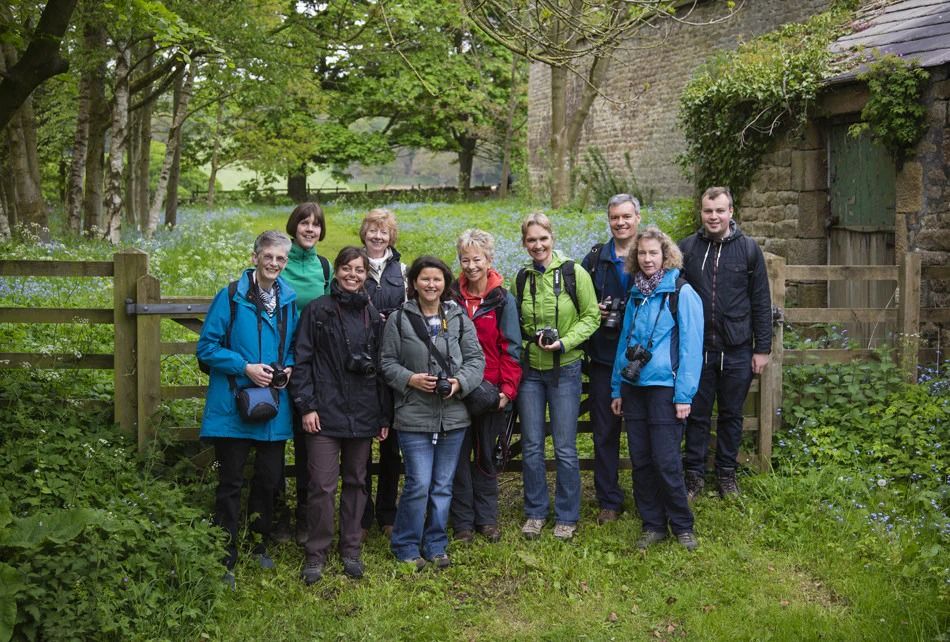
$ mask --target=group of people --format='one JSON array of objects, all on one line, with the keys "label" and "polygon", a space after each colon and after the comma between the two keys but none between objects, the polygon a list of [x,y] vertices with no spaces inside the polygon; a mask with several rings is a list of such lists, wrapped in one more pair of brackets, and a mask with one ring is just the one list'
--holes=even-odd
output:
[{"label": "group of people", "polygon": [[[767,365],[771,338],[771,306],[762,250],[734,224],[732,198],[727,188],[711,188],[702,196],[701,229],[678,246],[656,226],[640,227],[640,205],[634,197],[620,193],[607,202],[608,242],[594,246],[580,264],[556,250],[553,224],[544,213],[531,213],[521,224],[521,240],[529,259],[505,289],[503,276],[493,268],[494,238],[485,230],[466,229],[456,241],[460,276],[435,256],[420,256],[407,268],[396,249],[397,227],[393,213],[384,209],[370,210],[359,229],[363,247],[345,246],[331,264],[315,250],[327,231],[324,213],[317,203],[300,204],[291,214],[285,234],[268,230],[255,239],[251,268],[213,298],[198,344],[197,357],[211,372],[200,437],[213,441],[218,467],[214,519],[228,534],[225,580],[234,585],[244,467],[252,448],[256,452],[247,509],[255,539],[253,553],[263,568],[274,566],[267,549],[282,496],[285,441],[294,438],[298,537],[306,553],[300,577],[309,585],[321,580],[333,544],[335,516],[339,515],[338,549],[346,576],[363,577],[362,544],[374,523],[388,536],[393,556],[417,569],[449,567],[448,526],[456,541],[500,540],[495,444],[516,410],[520,421],[524,496],[523,537],[538,538],[549,520],[550,503],[545,460],[545,436],[549,424],[556,466],[553,537],[571,540],[580,521],[581,483],[576,441],[583,372],[588,373],[595,456],[595,487],[601,524],[618,519],[625,499],[618,480],[620,430],[626,430],[633,469],[634,500],[643,526],[637,545],[642,550],[672,535],[689,550],[697,548],[690,502],[703,492],[713,403],[718,405],[716,473],[721,496],[737,494],[736,472],[744,400],[753,376]],[[374,439],[380,443],[375,502],[369,473]]]}]

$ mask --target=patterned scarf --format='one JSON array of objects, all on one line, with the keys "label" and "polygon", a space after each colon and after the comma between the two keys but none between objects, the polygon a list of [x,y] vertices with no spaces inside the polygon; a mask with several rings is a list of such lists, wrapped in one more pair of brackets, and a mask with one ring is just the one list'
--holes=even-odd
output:
[{"label": "patterned scarf", "polygon": [[383,257],[376,259],[369,257],[370,268],[368,276],[378,283],[380,283],[383,270],[393,254],[391,248],[387,248]]},{"label": "patterned scarf", "polygon": [[271,289],[266,291],[261,288],[259,284],[255,283],[258,299],[268,316],[273,316],[275,312],[277,304],[277,294],[279,290],[279,284],[275,281]]},{"label": "patterned scarf", "polygon": [[639,291],[646,297],[648,297],[652,294],[663,278],[666,273],[666,269],[660,269],[649,278],[644,275],[641,271],[637,271],[634,276],[634,282]]}]

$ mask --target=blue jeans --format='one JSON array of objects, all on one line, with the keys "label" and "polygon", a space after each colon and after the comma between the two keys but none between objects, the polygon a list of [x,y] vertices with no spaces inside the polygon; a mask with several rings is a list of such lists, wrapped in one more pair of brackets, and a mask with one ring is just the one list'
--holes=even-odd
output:
[{"label": "blue jeans", "polygon": [[633,492],[636,505],[642,521],[643,530],[666,534],[668,529],[675,535],[693,531],[694,517],[688,504],[680,452],[684,422],[676,418],[672,387],[654,386],[635,386],[624,383],[621,387],[623,413],[626,425],[634,481]]},{"label": "blue jeans", "polygon": [[611,384],[612,366],[591,361],[589,365],[589,405],[593,436],[594,454],[594,483],[599,508],[620,511],[624,500],[624,493],[619,482],[620,439],[622,427],[622,418],[614,415],[611,409]]},{"label": "blue jeans", "polygon": [[715,464],[717,471],[726,468],[736,469],[742,434],[743,408],[752,380],[752,346],[732,348],[724,352],[704,351],[704,362],[699,388],[692,401],[691,413],[687,420],[686,431],[684,465],[687,471],[703,475],[705,471],[705,466],[710,438],[712,409],[715,401],[718,410]]},{"label": "blue jeans", "polygon": [[517,400],[520,419],[523,467],[525,515],[530,519],[547,519],[549,503],[545,464],[545,409],[549,408],[551,432],[553,438],[556,463],[555,515],[556,523],[573,525],[579,521],[581,489],[576,439],[581,390],[581,362],[577,361],[557,370],[526,369],[519,390]]},{"label": "blue jeans", "polygon": [[466,429],[460,429],[437,433],[424,433],[397,431],[398,441],[405,467],[405,480],[402,494],[399,499],[391,541],[391,550],[399,560],[410,560],[420,557],[430,559],[446,553],[448,542],[446,530],[452,495],[452,485]]}]

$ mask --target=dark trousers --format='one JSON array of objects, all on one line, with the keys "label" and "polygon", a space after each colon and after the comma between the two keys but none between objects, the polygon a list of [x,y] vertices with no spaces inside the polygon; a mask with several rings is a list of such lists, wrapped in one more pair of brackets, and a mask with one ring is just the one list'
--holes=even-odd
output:
[{"label": "dark trousers", "polygon": [[614,415],[611,409],[611,384],[612,366],[591,361],[589,365],[589,405],[594,447],[594,484],[598,504],[601,509],[620,510],[624,500],[624,494],[618,480],[620,452],[620,438],[622,427],[622,418]]},{"label": "dark trousers", "polygon": [[705,351],[703,368],[699,388],[692,401],[691,413],[686,423],[686,431],[684,465],[687,470],[699,474],[704,474],[710,438],[713,404],[717,404],[718,413],[715,464],[717,470],[737,467],[738,454],[742,436],[743,408],[752,380],[752,346],[745,346],[722,352]]},{"label": "dark trousers", "polygon": [[673,388],[660,386],[634,386],[624,383],[621,387],[622,402],[634,479],[634,499],[643,524],[643,530],[666,534],[668,529],[675,535],[693,530],[694,518],[688,503],[680,453],[684,423],[676,417],[673,401]]},{"label": "dark trousers", "polygon": [[[366,506],[362,519],[362,528],[367,529],[371,528],[374,518],[380,528],[393,525],[395,520],[399,479],[401,470],[401,460],[397,438],[392,433],[389,438],[379,443],[380,458],[375,503],[372,498],[372,474],[366,473],[366,485],[367,499]],[[367,467],[372,463],[372,455],[371,450],[367,460]]]},{"label": "dark trousers", "polygon": [[450,511],[450,520],[456,532],[471,530],[476,527],[498,524],[498,491],[497,474],[493,466],[494,447],[498,436],[505,426],[506,413],[501,411],[488,413],[474,418],[472,426],[466,430],[453,483],[453,493]]},{"label": "dark trousers", "polygon": [[[307,491],[309,484],[307,460],[306,434],[302,428],[302,419],[296,408],[292,408],[292,418],[296,497],[295,520],[298,525],[306,525],[307,503]],[[281,476],[276,488],[274,497],[275,509],[275,521],[289,526],[289,510],[286,504],[286,473],[284,467],[281,467]]]},{"label": "dark trousers", "polygon": [[261,541],[255,548],[255,552],[264,552],[271,532],[274,494],[283,469],[284,441],[269,442],[234,438],[219,438],[214,440],[215,455],[219,466],[218,473],[219,480],[215,500],[215,523],[222,527],[229,535],[228,554],[224,561],[229,569],[233,568],[238,558],[237,546],[241,491],[244,480],[244,467],[251,449],[255,448],[254,469],[248,502],[247,515],[256,515],[250,525],[251,530],[261,536]]},{"label": "dark trousers", "polygon": [[372,439],[343,439],[316,434],[307,434],[302,440],[308,449],[309,489],[307,511],[308,537],[304,546],[308,561],[325,562],[333,539],[335,511],[335,498],[338,482],[342,479],[340,505],[340,525],[339,548],[341,557],[359,559],[361,550],[361,518],[365,509],[366,499],[365,479],[367,457],[371,450]]}]

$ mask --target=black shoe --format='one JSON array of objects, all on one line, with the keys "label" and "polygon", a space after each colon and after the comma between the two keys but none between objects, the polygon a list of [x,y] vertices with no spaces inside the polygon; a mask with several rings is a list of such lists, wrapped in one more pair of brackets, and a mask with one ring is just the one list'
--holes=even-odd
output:
[{"label": "black shoe", "polygon": [[283,544],[291,541],[291,531],[289,517],[287,518],[282,518],[275,523],[270,537],[277,543]]},{"label": "black shoe", "polygon": [[225,574],[222,576],[222,580],[227,586],[232,591],[236,590],[236,581],[235,576],[232,570],[226,570]]},{"label": "black shoe", "polygon": [[314,584],[322,579],[322,574],[324,565],[323,562],[317,561],[307,561],[304,565],[301,571],[300,576],[306,585],[309,586]]},{"label": "black shoe", "polygon": [[740,493],[736,477],[736,469],[732,468],[719,469],[717,476],[719,489],[719,496],[723,499],[738,497]]},{"label": "black shoe", "polygon": [[500,528],[494,524],[490,524],[477,527],[478,532],[487,539],[490,543],[497,543],[501,538],[502,534]]},{"label": "black shoe", "polygon": [[272,558],[265,552],[256,555],[256,558],[262,569],[269,570],[274,568],[275,564]]},{"label": "black shoe", "polygon": [[473,542],[474,538],[474,532],[470,529],[463,529],[459,530],[455,530],[453,533],[453,540],[460,543],[469,544]]},{"label": "black shoe", "polygon": [[431,560],[437,570],[443,570],[447,568],[451,565],[451,560],[447,554],[440,554],[442,555],[437,555]]},{"label": "black shoe", "polygon": [[636,545],[639,550],[644,551],[650,547],[666,539],[666,535],[667,534],[655,531],[645,530],[637,540]]},{"label": "black shoe", "polygon": [[690,504],[696,499],[701,496],[705,488],[705,481],[702,474],[691,471],[686,471],[685,476],[685,483],[687,494],[687,499]]},{"label": "black shoe", "polygon": [[690,552],[695,551],[699,545],[697,538],[695,537],[694,533],[688,531],[686,532],[680,533],[676,536],[679,543]]},{"label": "black shoe", "polygon": [[359,558],[343,558],[342,562],[344,574],[353,579],[361,579],[364,575],[364,564]]}]

